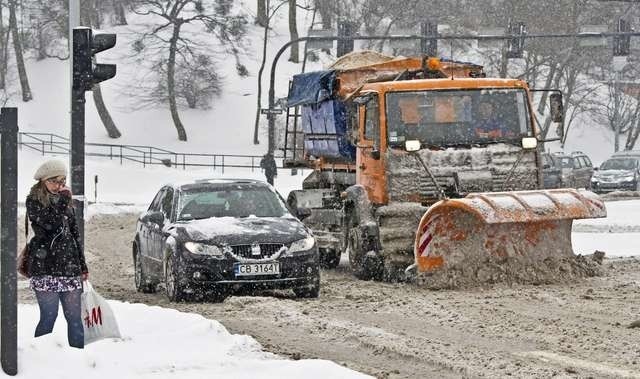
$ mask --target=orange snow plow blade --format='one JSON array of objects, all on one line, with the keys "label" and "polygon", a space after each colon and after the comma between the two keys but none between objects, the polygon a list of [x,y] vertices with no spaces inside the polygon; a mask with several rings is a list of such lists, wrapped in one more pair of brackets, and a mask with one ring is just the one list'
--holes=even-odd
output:
[{"label": "orange snow plow blade", "polygon": [[577,219],[606,217],[606,210],[603,201],[593,192],[568,189],[469,194],[466,198],[443,200],[433,205],[422,217],[416,237],[414,252],[419,278],[430,288],[451,288],[479,283],[505,282],[553,282],[568,278],[589,275],[590,263],[583,259],[577,259],[572,250],[571,241],[572,220]]}]

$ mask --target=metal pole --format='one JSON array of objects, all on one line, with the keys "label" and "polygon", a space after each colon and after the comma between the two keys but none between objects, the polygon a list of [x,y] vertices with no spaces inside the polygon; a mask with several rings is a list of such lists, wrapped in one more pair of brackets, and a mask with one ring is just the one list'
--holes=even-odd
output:
[{"label": "metal pole", "polygon": [[[73,42],[73,28],[80,26],[80,0],[69,0],[69,16],[68,20],[69,28],[68,34],[69,58],[69,69],[70,77],[69,88],[72,89],[73,87],[73,48],[72,50]],[[71,108],[73,107],[73,97],[71,100]],[[70,109],[72,113],[73,109]]]},{"label": "metal pole", "polygon": [[17,375],[17,276],[16,269],[17,247],[17,162],[18,158],[17,143],[18,124],[17,119],[17,108],[1,108],[0,113],[0,129],[2,142],[0,175],[2,179],[0,228],[1,240],[0,275],[1,280],[0,291],[0,361],[4,372],[9,375]]},{"label": "metal pole", "polygon": [[73,194],[73,204],[75,208],[76,218],[79,231],[79,237],[81,248],[84,248],[84,212],[85,188],[84,184],[85,174],[85,92],[81,89],[74,89],[72,93],[71,135],[71,152],[70,156],[71,168],[71,187]]}]

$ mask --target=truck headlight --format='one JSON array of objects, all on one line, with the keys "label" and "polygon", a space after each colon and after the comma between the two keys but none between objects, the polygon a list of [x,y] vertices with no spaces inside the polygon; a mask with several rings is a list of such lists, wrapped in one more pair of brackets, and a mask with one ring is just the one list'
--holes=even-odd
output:
[{"label": "truck headlight", "polygon": [[308,237],[304,238],[293,242],[288,250],[290,253],[309,250],[315,245],[315,239],[312,235]]},{"label": "truck headlight", "polygon": [[206,255],[221,258],[223,255],[223,250],[216,246],[203,244],[194,242],[187,242],[183,245],[188,251],[194,254],[201,255]]}]

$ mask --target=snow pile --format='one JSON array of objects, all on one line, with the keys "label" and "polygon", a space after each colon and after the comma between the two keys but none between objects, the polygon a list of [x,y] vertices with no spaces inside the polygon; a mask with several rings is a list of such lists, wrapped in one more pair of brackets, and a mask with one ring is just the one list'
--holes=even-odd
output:
[{"label": "snow pile", "polygon": [[66,339],[66,327],[61,310],[53,334],[37,338],[32,337],[38,318],[38,310],[36,305],[19,305],[18,344],[18,376],[25,379],[46,377],[50,379],[80,377],[96,379],[127,378],[177,378],[181,379],[198,378],[281,378],[369,378],[367,376],[324,360],[308,360],[290,361],[262,351],[259,343],[249,336],[231,334],[219,323],[195,314],[189,314],[162,308],[143,305],[109,301],[116,315],[123,338],[104,340],[91,344],[80,350],[68,347]]}]

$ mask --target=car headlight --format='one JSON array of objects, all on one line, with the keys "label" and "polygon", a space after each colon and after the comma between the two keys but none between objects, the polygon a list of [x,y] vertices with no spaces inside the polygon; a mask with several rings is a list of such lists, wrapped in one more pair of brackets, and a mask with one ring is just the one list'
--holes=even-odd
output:
[{"label": "car headlight", "polygon": [[310,249],[315,245],[315,239],[312,235],[308,237],[304,238],[293,242],[288,250],[290,253],[309,250]]},{"label": "car headlight", "polygon": [[635,176],[633,175],[628,175],[630,176],[625,176],[621,178],[623,182],[631,182],[635,181]]},{"label": "car headlight", "polygon": [[217,257],[223,257],[223,250],[216,246],[203,244],[194,242],[187,242],[183,245],[188,251],[194,254],[201,255],[205,255]]}]

